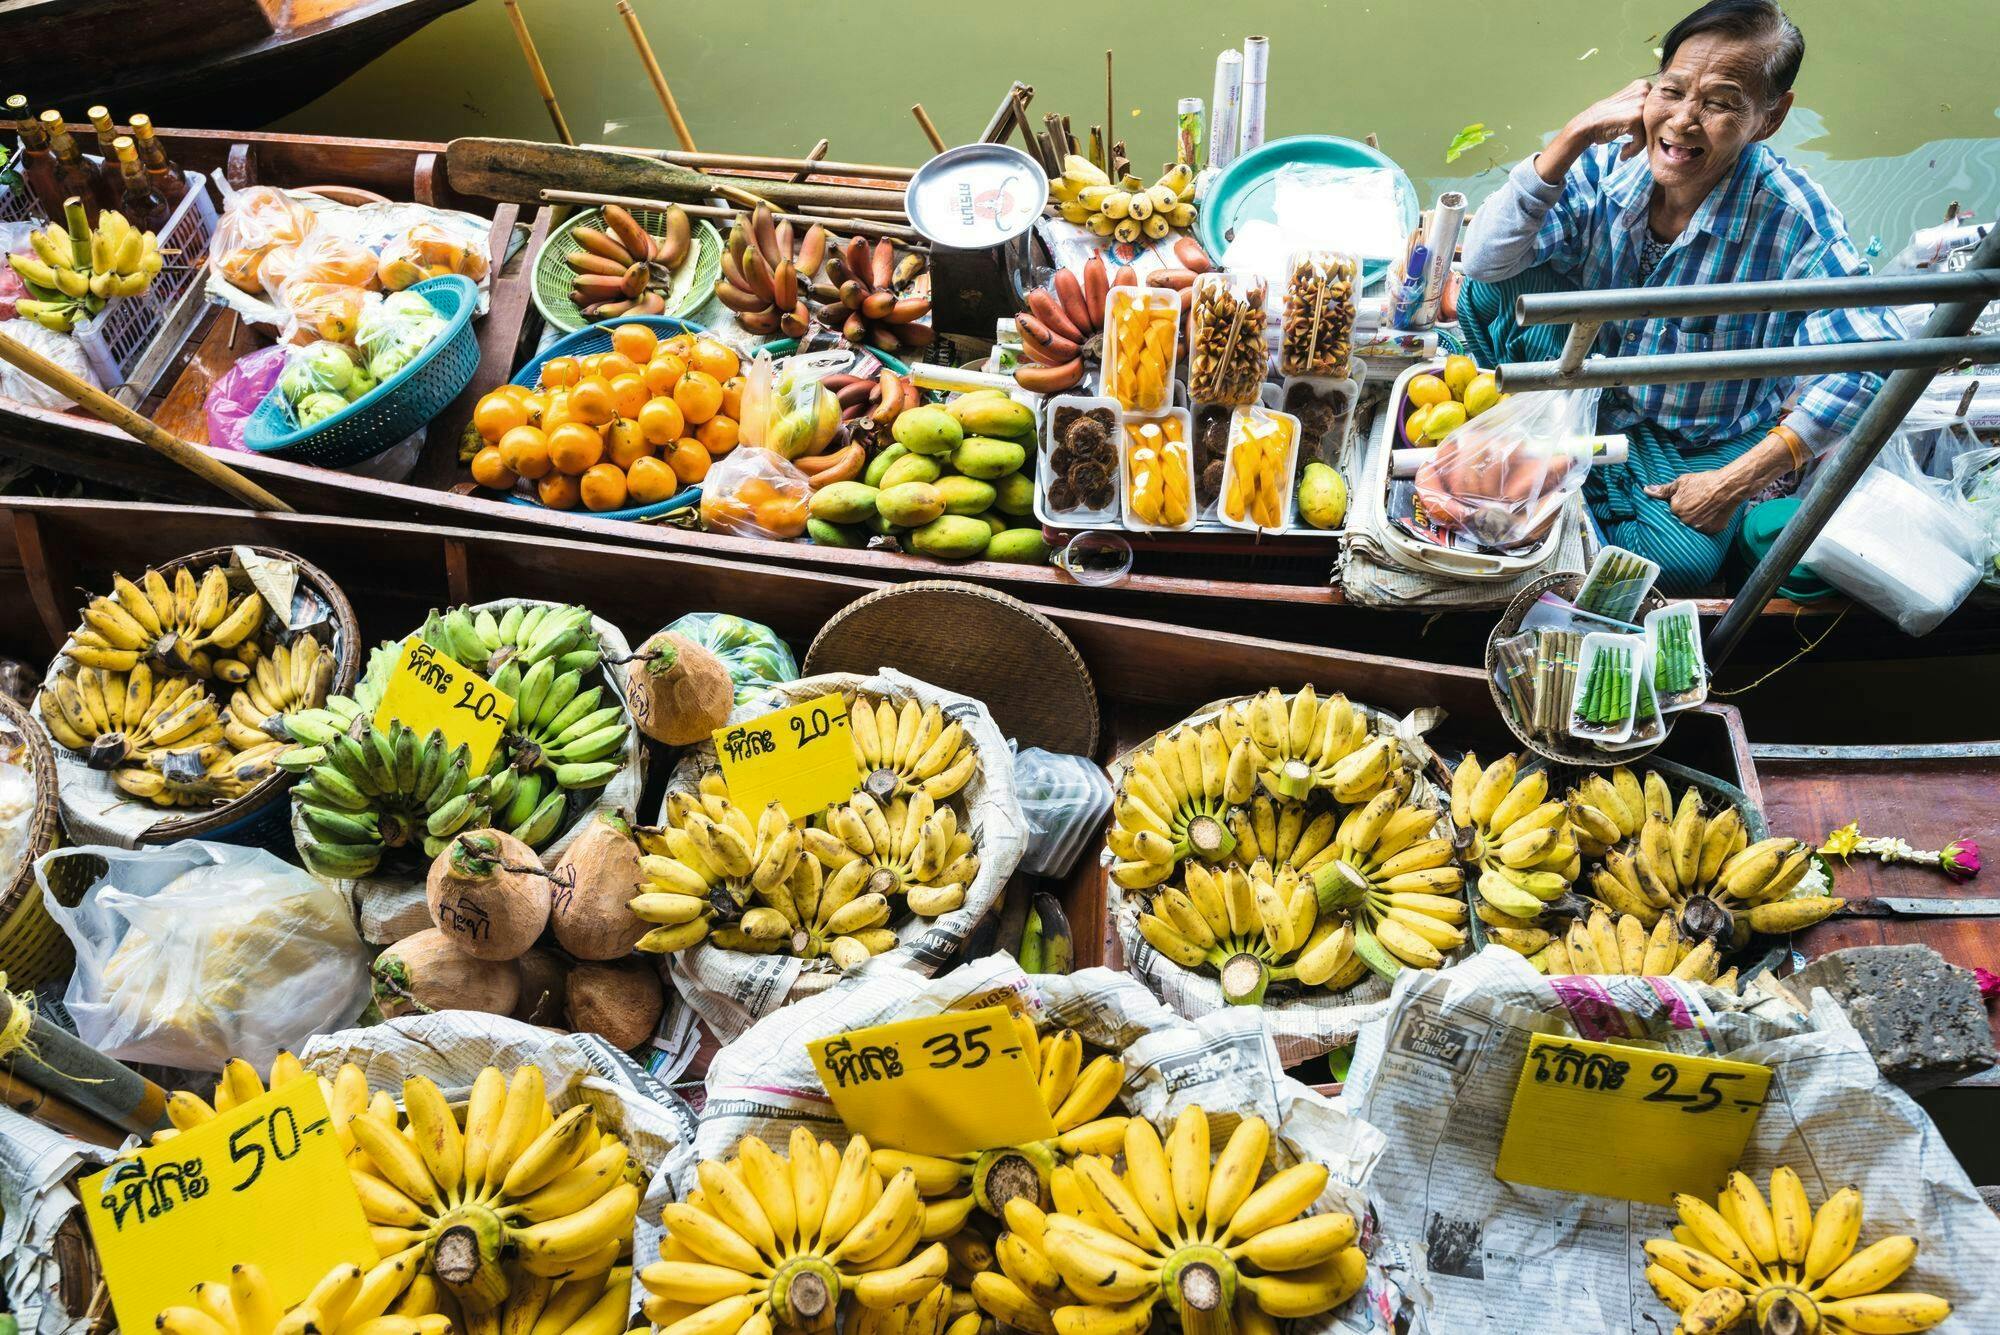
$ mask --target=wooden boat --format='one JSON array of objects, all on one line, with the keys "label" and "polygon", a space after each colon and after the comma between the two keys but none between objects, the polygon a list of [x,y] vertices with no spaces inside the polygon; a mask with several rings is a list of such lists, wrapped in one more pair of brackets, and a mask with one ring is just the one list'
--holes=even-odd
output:
[{"label": "wooden boat", "polygon": [[19,0],[0,7],[0,88],[26,93],[35,107],[58,105],[73,114],[94,103],[108,105],[120,119],[136,110],[176,124],[245,127],[265,123],[305,105],[435,19],[470,0],[202,0],[194,4],[165,0]]},{"label": "wooden boat", "polygon": [[[432,425],[424,455],[408,483],[388,483],[254,455],[230,454],[229,462],[300,510],[329,515],[541,534],[558,539],[789,565],[841,577],[901,581],[951,575],[987,583],[1033,601],[1111,612],[1166,615],[1177,621],[1366,649],[1396,650],[1423,636],[1426,654],[1444,661],[1478,662],[1492,621],[1491,611],[1437,616],[1349,607],[1331,578],[1332,551],[1159,552],[1139,542],[1134,574],[1115,588],[1082,587],[1056,568],[981,562],[946,568],[929,559],[885,551],[859,551],[695,532],[663,523],[634,523],[508,503],[474,492],[457,458],[457,443],[479,396],[508,377],[534,347],[542,326],[531,301],[532,261],[554,221],[552,211],[460,196],[445,177],[443,143],[173,129],[160,134],[172,157],[193,170],[220,171],[233,185],[334,186],[469,210],[492,218],[495,254],[518,228],[527,241],[495,279],[491,311],[478,326],[483,361],[471,387]],[[0,398],[0,454],[169,502],[213,505],[216,492],[108,426],[79,414],[36,409]],[[169,340],[125,394],[146,413],[187,438],[203,439],[202,402],[214,377],[255,344],[229,315],[196,301],[183,313],[184,337]],[[1814,656],[1825,661],[2000,651],[2000,609],[1965,611],[1920,647],[1864,615],[1850,618]],[[1840,605],[1773,602],[1738,658],[1751,664],[1780,662],[1797,648],[1796,622],[1817,631]],[[1727,600],[1709,600],[1703,614],[1719,616]]]}]

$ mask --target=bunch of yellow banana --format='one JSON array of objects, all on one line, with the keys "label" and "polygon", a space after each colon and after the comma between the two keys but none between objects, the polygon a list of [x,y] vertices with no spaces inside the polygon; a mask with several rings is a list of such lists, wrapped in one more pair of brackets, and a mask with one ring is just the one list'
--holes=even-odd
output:
[{"label": "bunch of yellow banana", "polygon": [[807,851],[838,881],[858,866],[864,892],[891,898],[899,895],[918,917],[933,918],[962,906],[966,887],[977,874],[979,863],[970,835],[959,829],[957,812],[951,806],[938,804],[921,789],[911,796],[880,803],[868,791],[857,792],[847,805],[832,807],[802,834]]},{"label": "bunch of yellow banana", "polygon": [[998,1335],[998,1326],[974,1306],[970,1292],[947,1281],[938,1285],[914,1304],[888,1309],[861,1307],[849,1327],[850,1335]]},{"label": "bunch of yellow banana", "polygon": [[1430,807],[1407,801],[1399,786],[1389,786],[1343,816],[1327,855],[1317,859],[1310,876],[1322,924],[1314,930],[1317,938],[1337,916],[1344,917],[1352,934],[1351,949],[1365,968],[1391,979],[1404,967],[1439,968],[1448,954],[1464,945],[1467,908],[1463,895],[1465,872],[1455,864],[1452,840],[1435,834],[1440,814]]},{"label": "bunch of yellow banana", "polygon": [[914,1170],[901,1169],[885,1182],[872,1163],[867,1139],[855,1135],[839,1153],[801,1126],[793,1130],[784,1156],[753,1135],[738,1142],[735,1158],[698,1163],[699,1191],[663,1210],[662,1260],[639,1270],[646,1316],[667,1335],[771,1335],[775,1331],[831,1330],[844,1307],[884,1311],[912,1308],[942,1284],[950,1259],[939,1239],[961,1227],[963,1211],[929,1211],[921,1200]]},{"label": "bunch of yellow banana", "polygon": [[1189,231],[1195,223],[1194,171],[1183,163],[1172,166],[1149,188],[1139,176],[1127,174],[1114,181],[1104,170],[1082,155],[1070,154],[1063,159],[1063,172],[1050,183],[1050,196],[1061,217],[1096,234],[1128,243],[1163,239],[1174,231]]},{"label": "bunch of yellow banana", "polygon": [[1814,1213],[1798,1173],[1782,1165],[1771,1172],[1768,1200],[1749,1176],[1734,1172],[1713,1207],[1691,1194],[1674,1198],[1681,1222],[1670,1238],[1645,1241],[1646,1277],[1658,1296],[1677,1312],[1685,1335],[1716,1335],[1753,1322],[1759,1332],[1829,1332],[1835,1335],[1891,1335],[1928,1330],[1948,1319],[1952,1309],[1947,1299],[1927,1294],[1881,1292],[1911,1268],[1919,1243],[1910,1236],[1888,1236],[1856,1252],[1864,1213],[1861,1194],[1851,1186],[1835,1192]]},{"label": "bunch of yellow banana", "polygon": [[1520,773],[1516,756],[1507,755],[1482,768],[1476,755],[1468,752],[1452,774],[1451,818],[1467,842],[1460,855],[1469,872],[1477,872],[1478,914],[1487,925],[1504,930],[1531,926],[1542,913],[1544,904],[1563,895],[1581,871],[1581,853],[1564,802],[1547,800],[1549,776],[1543,768]]},{"label": "bunch of yellow banana", "polygon": [[1638,833],[1643,822],[1646,810],[1641,781],[1629,766],[1617,766],[1607,775],[1600,771],[1589,772],[1568,793],[1569,818],[1574,838],[1586,859],[1598,858]]},{"label": "bunch of yellow banana", "polygon": [[635,914],[658,925],[637,943],[639,951],[669,953],[685,949],[707,938],[719,915],[734,920],[761,897],[767,909],[798,870],[805,851],[798,829],[780,804],[772,802],[755,822],[729,799],[719,773],[705,774],[696,792],[669,792],[664,826],[636,830],[643,855],[641,893],[629,904]]},{"label": "bunch of yellow banana", "polygon": [[1237,840],[1228,827],[1229,807],[1251,800],[1255,780],[1246,767],[1229,774],[1229,748],[1216,722],[1197,727],[1184,724],[1159,736],[1127,757],[1125,770],[1116,795],[1106,840],[1115,858],[1111,871],[1113,881],[1124,889],[1144,889],[1164,883],[1183,861],[1193,856],[1213,865],[1224,862],[1235,851]]},{"label": "bunch of yellow banana", "polygon": [[232,745],[243,751],[280,737],[289,742],[291,737],[280,730],[282,715],[319,706],[327,700],[335,667],[335,655],[308,631],[289,644],[280,643],[267,655],[258,656],[247,680],[236,689],[223,712],[224,735]]},{"label": "bunch of yellow banana", "polygon": [[121,213],[108,210],[100,214],[96,229],[90,228],[80,198],[67,201],[64,226],[53,223],[30,234],[31,255],[10,254],[7,261],[29,289],[32,297],[19,303],[19,314],[57,332],[72,333],[78,324],[101,311],[109,298],[143,295],[165,263],[154,233],[136,229]]},{"label": "bunch of yellow banana", "polygon": [[1061,1162],[1080,1153],[1110,1154],[1122,1146],[1124,1116],[1104,1114],[1120,1093],[1125,1067],[1117,1057],[1103,1053],[1084,1064],[1082,1038],[1070,1028],[1042,1037],[1029,1017],[1015,1013],[1016,1034],[1037,1081],[1038,1092],[1059,1134],[1050,1141],[948,1157],[930,1156],[889,1149],[873,1150],[873,1164],[886,1178],[907,1167],[916,1173],[917,1188],[933,1213],[955,1209],[963,1220],[975,1206],[989,1216],[999,1217],[1008,1201],[1020,1197],[1039,1208],[1046,1204],[1049,1176]]},{"label": "bunch of yellow banana", "polygon": [[[166,1112],[171,1125],[152,1134],[154,1144],[213,1119],[220,1112],[224,1112],[309,1074],[293,1053],[283,1050],[273,1059],[268,1086],[248,1062],[237,1056],[227,1061],[210,1101],[188,1090],[172,1090],[167,1095]],[[335,1092],[337,1082],[320,1078],[321,1093],[332,1115],[331,1127],[344,1153],[352,1149],[352,1142],[345,1132],[346,1117],[341,1114]],[[366,1081],[359,1067],[349,1063],[340,1068],[338,1080],[347,1082],[350,1093],[358,1080],[363,1106],[367,1099]]]},{"label": "bunch of yellow banana", "polygon": [[1543,973],[1550,976],[1591,975],[1663,976],[1704,982],[1729,991],[1737,989],[1737,969],[1717,973],[1721,957],[1714,942],[1705,939],[1691,944],[1682,939],[1672,918],[1659,915],[1650,930],[1634,914],[1612,913],[1597,905],[1585,918],[1572,921],[1567,931],[1556,935],[1542,928],[1493,928],[1488,937],[1524,954]]},{"label": "bunch of yellow banana", "polygon": [[194,1284],[191,1303],[168,1306],[158,1313],[154,1325],[166,1335],[449,1335],[455,1327],[451,1317],[437,1312],[435,1286],[416,1283],[419,1268],[413,1259],[399,1256],[383,1259],[366,1271],[349,1262],[335,1266],[294,1306],[282,1309],[266,1276],[254,1263],[233,1265],[226,1282],[206,1281]]},{"label": "bunch of yellow banana", "polygon": [[84,757],[92,768],[107,769],[144,760],[161,750],[197,748],[224,740],[224,730],[213,699],[197,682],[179,677],[156,678],[148,663],[136,662],[128,672],[70,665],[44,682],[38,702],[43,719],[55,741]]},{"label": "bunch of yellow banana", "polygon": [[1024,1201],[1010,1202],[996,1255],[1001,1271],[975,1276],[971,1287],[981,1308],[1004,1323],[1041,1335],[1141,1335],[1164,1305],[1186,1333],[1275,1330],[1272,1319],[1309,1317],[1335,1309],[1359,1291],[1367,1272],[1353,1217],[1336,1211],[1307,1215],[1329,1179],[1325,1165],[1305,1162],[1279,1170],[1258,1186],[1270,1150],[1271,1130],[1260,1117],[1243,1118],[1211,1165],[1209,1119],[1199,1106],[1181,1112],[1164,1143],[1149,1121],[1136,1117],[1126,1120],[1122,1173],[1106,1157],[1084,1156],[1052,1178],[1053,1212],[1036,1212]]},{"label": "bunch of yellow banana", "polygon": [[[523,1275],[501,1307],[489,1314],[476,1314],[467,1325],[467,1334],[502,1335],[618,1335],[626,1330],[633,1274],[631,1266],[623,1263],[600,1275],[559,1281],[533,1275]],[[650,1326],[641,1323],[628,1335],[650,1335]]]},{"label": "bunch of yellow banana", "polygon": [[914,700],[905,702],[900,712],[885,700],[870,701],[859,697],[850,703],[849,720],[856,757],[863,774],[861,789],[883,803],[896,796],[913,796],[920,791],[935,801],[942,801],[963,789],[977,768],[978,758],[960,722],[945,722],[939,706],[920,707]]},{"label": "bunch of yellow banana", "polygon": [[1224,710],[1217,721],[1228,749],[1226,773],[1232,803],[1243,802],[1244,770],[1253,772],[1257,782],[1279,799],[1303,800],[1316,790],[1325,790],[1339,805],[1361,805],[1398,779],[1404,768],[1395,738],[1371,733],[1370,719],[1341,693],[1321,700],[1309,684],[1287,699],[1276,687],[1248,701],[1239,701]]},{"label": "bunch of yellow banana", "polygon": [[94,597],[82,612],[82,623],[71,634],[62,652],[77,663],[113,671],[128,671],[144,657],[160,672],[188,672],[238,685],[247,679],[265,647],[255,639],[266,613],[262,597],[253,590],[234,594],[225,568],[215,564],[197,578],[184,566],[176,569],[171,584],[158,570],[146,570],[139,584],[116,574],[113,594]]},{"label": "bunch of yellow banana", "polygon": [[1271,983],[1293,983],[1340,990],[1359,980],[1366,968],[1354,951],[1354,933],[1339,914],[1320,915],[1313,879],[1288,865],[1273,866],[1261,858],[1249,864],[1211,870],[1195,862],[1186,867],[1185,888],[1165,887],[1153,896],[1149,909],[1138,917],[1138,929],[1152,947],[1184,969],[1207,969],[1219,978],[1225,1003],[1260,1005]]},{"label": "bunch of yellow banana", "polygon": [[143,764],[121,766],[112,771],[113,781],[121,791],[164,807],[201,807],[222,804],[244,796],[279,771],[281,759],[293,746],[288,742],[269,739],[239,753],[224,742],[214,742],[187,749],[153,751],[145,757]]}]

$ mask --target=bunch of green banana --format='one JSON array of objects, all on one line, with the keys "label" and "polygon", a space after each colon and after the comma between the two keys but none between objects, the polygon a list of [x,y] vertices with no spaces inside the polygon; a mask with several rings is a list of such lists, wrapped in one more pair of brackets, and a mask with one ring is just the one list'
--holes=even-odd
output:
[{"label": "bunch of green banana", "polygon": [[466,606],[429,614],[420,632],[424,641],[498,687],[495,674],[511,662],[521,673],[545,659],[553,660],[556,673],[587,672],[598,664],[601,654],[590,611],[582,606],[535,603],[513,605],[501,613]]},{"label": "bunch of green banana", "polygon": [[1476,872],[1477,912],[1486,925],[1504,932],[1535,925],[1547,904],[1565,894],[1582,869],[1579,845],[1569,821],[1569,809],[1563,802],[1547,800],[1550,775],[1541,767],[1520,774],[1516,756],[1507,755],[1482,768],[1476,755],[1469,752],[1452,773],[1451,817],[1464,844],[1459,855],[1468,872]]},{"label": "bunch of green banana", "polygon": [[950,805],[939,805],[921,789],[909,798],[894,798],[885,806],[865,791],[855,793],[848,804],[830,808],[802,833],[805,847],[837,881],[843,875],[857,876],[865,893],[901,898],[918,917],[934,918],[962,906],[966,887],[977,874],[979,863],[970,834],[959,829],[957,813]]},{"label": "bunch of green banana", "polygon": [[[509,769],[520,778],[502,815],[503,829],[523,824],[537,832],[537,838],[513,832],[535,847],[545,843],[553,834],[563,810],[565,792],[603,787],[618,771],[632,728],[622,704],[601,685],[584,688],[581,681],[591,667],[559,669],[557,658],[543,656],[524,669],[519,659],[510,659],[490,678],[493,687],[515,699],[515,707],[489,769],[497,775]],[[502,811],[502,798],[496,795],[495,811]],[[511,820],[516,813],[525,813],[520,821]]]},{"label": "bunch of green banana", "polygon": [[277,738],[289,743],[292,739],[284,733],[282,720],[288,714],[317,707],[327,699],[335,667],[335,656],[308,631],[289,643],[279,643],[268,656],[258,657],[248,679],[234,691],[223,713],[224,733],[230,743],[242,751]]},{"label": "bunch of green banana", "polygon": [[849,719],[855,752],[863,777],[860,789],[881,802],[922,792],[938,802],[960,792],[977,768],[978,758],[960,722],[945,723],[940,706],[920,707],[914,700],[905,702],[900,711],[883,699],[872,703],[860,696],[850,703]]},{"label": "bunch of green banana", "polygon": [[1920,1246],[1911,1235],[1885,1237],[1858,1251],[1864,1199],[1852,1185],[1838,1190],[1814,1212],[1799,1173],[1781,1164],[1770,1176],[1768,1198],[1744,1172],[1731,1173],[1714,1206],[1691,1194],[1674,1198],[1680,1221],[1669,1237],[1645,1241],[1646,1278],[1657,1295],[1680,1316],[1678,1328],[1688,1335],[1713,1335],[1750,1326],[1761,1332],[1826,1332],[1830,1335],[1902,1335],[1936,1328],[1952,1314],[1950,1301],[1918,1292],[1882,1293],[1914,1265]]},{"label": "bunch of green banana", "polygon": [[[298,849],[309,869],[322,876],[348,880],[373,873],[386,852],[402,848],[421,849],[424,858],[434,858],[460,829],[492,825],[488,777],[471,775],[468,747],[448,748],[441,730],[422,738],[398,720],[385,732],[375,729],[367,717],[355,712],[347,730],[334,731],[325,741],[301,745],[281,757],[284,767],[308,775],[292,792],[304,829],[298,836]],[[286,716],[286,728],[300,741],[322,734],[315,710]],[[337,696],[329,700],[347,708],[353,703]]]},{"label": "bunch of green banana", "polygon": [[158,570],[146,569],[139,584],[115,574],[112,594],[96,596],[83,609],[81,623],[71,634],[62,652],[78,663],[113,671],[128,671],[144,657],[161,673],[188,672],[238,685],[247,679],[265,648],[256,638],[266,611],[262,597],[253,590],[235,593],[221,564],[203,570],[198,581],[185,565],[176,569],[171,584]]},{"label": "bunch of green banana", "polygon": [[128,672],[107,671],[87,666],[69,666],[44,682],[39,699],[40,712],[50,734],[59,744],[83,756],[92,768],[106,770],[132,763],[143,763],[150,755],[173,749],[192,749],[223,742],[225,734],[214,700],[198,682],[182,677],[156,678],[149,664],[137,661]]},{"label": "bunch of green banana", "polygon": [[31,297],[16,304],[19,315],[55,332],[70,333],[82,322],[99,313],[110,298],[143,295],[165,263],[154,233],[136,229],[121,213],[108,210],[101,213],[94,231],[89,225],[81,200],[73,197],[65,202],[65,226],[51,224],[30,234],[31,255],[8,254],[8,262],[29,289]]},{"label": "bunch of green banana", "polygon": [[1009,1201],[1019,1199],[1039,1210],[1047,1208],[1051,1175],[1060,1164],[1080,1154],[1116,1154],[1123,1146],[1125,1116],[1105,1114],[1120,1093],[1125,1069],[1123,1062],[1108,1052],[1084,1062],[1083,1039],[1071,1028],[1042,1036],[1031,1018],[1015,1011],[1013,1018],[1017,1039],[1057,1132],[1053,1140],[944,1157],[880,1148],[873,1152],[874,1167],[887,1179],[906,1167],[915,1172],[918,1191],[927,1200],[927,1214],[939,1218],[954,1210],[962,1221],[975,1208],[994,1218],[1001,1217]]},{"label": "bunch of green banana", "polygon": [[1681,938],[1671,917],[1657,916],[1650,930],[1633,914],[1609,912],[1601,906],[1592,906],[1587,916],[1573,920],[1566,931],[1558,933],[1538,927],[1491,929],[1488,936],[1528,956],[1531,963],[1548,976],[1607,975],[1671,977],[1703,982],[1734,992],[1737,984],[1736,968],[1718,973],[1720,955],[1714,942],[1705,940],[1690,944]]},{"label": "bunch of green banana", "polygon": [[1184,888],[1161,888],[1137,922],[1149,945],[1184,968],[1210,970],[1219,977],[1225,1001],[1231,1004],[1262,1004],[1269,984],[1294,982],[1337,989],[1353,985],[1367,970],[1353,949],[1354,933],[1339,914],[1319,915],[1314,881],[1286,864],[1276,868],[1260,858],[1246,867],[1234,865],[1212,871],[1196,862],[1187,865]]},{"label": "bunch of green banana", "polygon": [[1153,1327],[1155,1310],[1165,1309],[1189,1335],[1276,1330],[1275,1320],[1314,1316],[1338,1308],[1361,1288],[1367,1269],[1353,1216],[1337,1211],[1307,1214],[1327,1184],[1328,1168],[1306,1162],[1279,1169],[1258,1185],[1272,1147],[1270,1128],[1260,1117],[1243,1117],[1212,1163],[1210,1118],[1196,1105],[1180,1113],[1164,1142],[1149,1122],[1136,1116],[1125,1121],[1122,1172],[1107,1158],[1087,1154],[1052,1174],[1053,1211],[1037,1212],[1024,1200],[1009,1202],[996,1254],[1001,1271],[973,1277],[973,1294],[981,1309],[1008,1325],[1041,1335],[1139,1335]]},{"label": "bunch of green banana", "polygon": [[1408,800],[1393,786],[1343,816],[1327,855],[1317,860],[1310,875],[1322,924],[1344,914],[1352,930],[1351,948],[1363,966],[1388,979],[1405,967],[1436,968],[1466,941],[1465,872],[1455,864],[1452,840],[1434,834],[1440,813]]},{"label": "bunch of green banana", "polygon": [[1199,727],[1183,724],[1129,755],[1116,796],[1107,842],[1115,858],[1111,871],[1113,881],[1124,889],[1145,889],[1165,882],[1185,860],[1193,856],[1213,865],[1225,862],[1236,849],[1237,840],[1228,825],[1228,808],[1251,799],[1255,778],[1244,766],[1230,772],[1228,744],[1219,725],[1211,723]]},{"label": "bunch of green banana", "polygon": [[1082,155],[1070,154],[1063,159],[1063,172],[1051,182],[1050,197],[1061,217],[1100,236],[1110,236],[1125,243],[1163,239],[1174,231],[1189,231],[1196,218],[1194,169],[1181,163],[1170,167],[1149,188],[1139,176],[1127,174],[1115,181],[1101,168]]},{"label": "bunch of green banana", "polygon": [[1280,799],[1303,800],[1316,790],[1326,790],[1341,805],[1360,805],[1372,799],[1403,767],[1395,738],[1372,734],[1368,717],[1339,693],[1322,701],[1309,684],[1288,699],[1276,687],[1248,701],[1239,701],[1223,711],[1217,722],[1229,747],[1226,774],[1231,794],[1242,791],[1244,770],[1249,769],[1264,789]]}]

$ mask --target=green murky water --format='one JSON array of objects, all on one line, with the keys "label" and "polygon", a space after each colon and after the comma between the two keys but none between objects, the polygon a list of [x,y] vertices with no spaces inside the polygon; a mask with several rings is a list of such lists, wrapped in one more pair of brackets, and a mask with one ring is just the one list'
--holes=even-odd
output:
[{"label": "green murky water", "polygon": [[[1199,0],[1154,0],[1126,8],[1051,2],[906,6],[828,2],[633,0],[699,145],[723,151],[800,154],[825,135],[835,159],[916,163],[928,149],[907,107],[921,100],[949,142],[976,138],[1015,77],[1034,85],[1033,112],[1065,111],[1078,131],[1105,116],[1104,47],[1116,48],[1115,129],[1140,165],[1171,158],[1175,99],[1209,95],[1215,53],[1254,32],[1271,37],[1268,134],[1374,132],[1429,196],[1441,188],[1464,188],[1476,200],[1573,113],[1654,67],[1654,47],[1692,0],[1467,0],[1419,6],[1382,0],[1263,0],[1225,5]],[[2000,204],[2000,83],[1993,78],[1995,0],[1792,0],[1789,9],[1808,40],[1797,106],[1773,143],[1828,187],[1860,245],[1877,236],[1890,253],[1957,199],[1989,219]],[[438,140],[462,135],[553,136],[499,0],[480,0],[446,17],[274,129]],[[611,0],[521,0],[573,131],[583,141],[670,146],[673,139]],[[1450,165],[1443,158],[1453,134],[1482,121],[1495,136]]]}]

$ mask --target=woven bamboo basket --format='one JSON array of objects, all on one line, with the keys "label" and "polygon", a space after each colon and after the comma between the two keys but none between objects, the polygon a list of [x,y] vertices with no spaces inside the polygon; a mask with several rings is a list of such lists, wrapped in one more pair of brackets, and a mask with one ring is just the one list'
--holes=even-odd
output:
[{"label": "woven bamboo basket", "polygon": [[34,777],[35,797],[28,842],[23,860],[0,890],[0,972],[15,989],[32,988],[67,975],[74,955],[68,940],[47,913],[33,871],[33,863],[55,845],[58,835],[58,796],[54,750],[45,730],[28,710],[0,694],[0,754],[12,749],[11,735],[19,735],[23,746],[22,759]]},{"label": "woven bamboo basket", "polygon": [[[1496,677],[1500,663],[1497,641],[1518,634],[1522,622],[1544,593],[1572,600],[1583,584],[1583,574],[1561,573],[1540,578],[1521,589],[1509,604],[1489,636],[1485,653],[1486,682],[1500,718],[1523,746],[1544,759],[1572,766],[1605,769],[1634,762],[1650,754],[1672,731],[1674,714],[1664,716],[1665,731],[1653,745],[1617,752],[1605,751],[1582,739],[1565,736],[1554,742],[1530,735],[1516,720],[1511,702],[1505,697]],[[1658,592],[1649,591],[1638,612],[1640,617],[1667,604]]]},{"label": "woven bamboo basket", "polygon": [[[287,794],[295,777],[280,771],[266,778],[245,795],[215,808],[165,816],[144,829],[134,841],[134,846],[167,844],[194,838],[267,848],[284,855],[290,852]],[[240,549],[266,560],[293,565],[299,576],[294,598],[295,622],[311,623],[323,620],[329,625],[336,666],[330,690],[336,693],[351,692],[365,655],[358,622],[350,602],[331,577],[315,565],[294,554],[276,548],[248,545]],[[162,563],[156,568],[169,577],[180,567],[190,567],[192,573],[214,564],[228,565],[238,547],[218,547],[197,551]],[[226,702],[229,687],[216,684]],[[64,660],[59,656],[50,669],[51,675]]]}]

